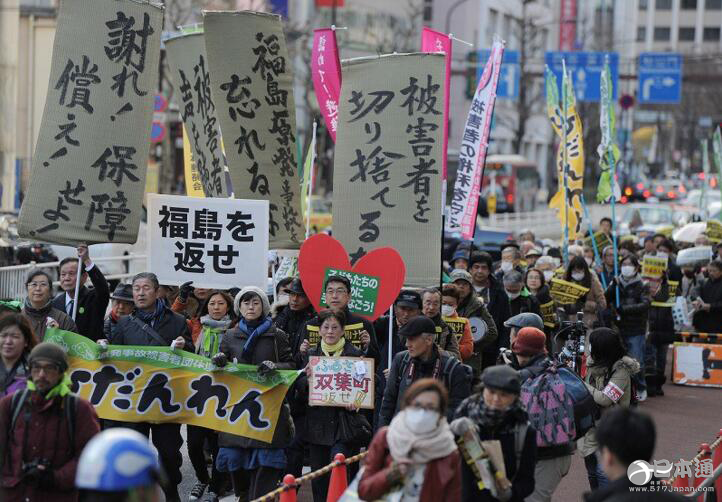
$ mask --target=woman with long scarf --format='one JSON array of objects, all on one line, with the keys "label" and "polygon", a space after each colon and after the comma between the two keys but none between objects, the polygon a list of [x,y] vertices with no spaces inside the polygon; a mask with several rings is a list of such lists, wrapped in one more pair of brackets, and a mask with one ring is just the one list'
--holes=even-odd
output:
[{"label": "woman with long scarf", "polygon": [[401,491],[400,502],[435,502],[440,500],[458,502],[461,497],[461,461],[454,438],[446,419],[446,408],[448,401],[448,394],[445,387],[437,379],[425,378],[417,381],[406,390],[403,399],[403,408],[392,420],[390,426],[379,429],[372,442],[365,460],[364,471],[358,486],[359,497],[363,500],[373,501],[393,491]]},{"label": "woman with long scarf", "polygon": [[68,331],[77,332],[78,330],[72,318],[52,306],[52,280],[48,273],[40,269],[32,269],[26,277],[25,283],[27,295],[21,312],[30,323],[33,331],[41,342],[44,339],[47,327],[59,328]]},{"label": "woman with long scarf", "polygon": [[[257,366],[259,375],[265,375],[276,370],[295,369],[287,334],[272,325],[268,298],[259,287],[247,286],[240,291],[234,301],[234,310],[240,317],[236,327],[224,333],[220,342],[219,351],[212,359],[217,367],[224,367],[229,361]],[[219,450],[216,466],[220,472],[230,472],[235,493],[241,500],[258,498],[276,488],[286,468],[286,457],[284,449],[289,446],[294,434],[288,403],[283,403],[271,443],[226,433],[219,433]]]},{"label": "woman with long scarf", "polygon": [[520,502],[534,491],[535,469],[537,453],[536,438],[536,431],[528,421],[527,414],[524,410],[519,399],[521,388],[521,378],[516,370],[504,365],[488,367],[481,375],[481,391],[464,400],[457,410],[451,428],[455,435],[464,437],[468,430],[474,430],[481,441],[497,440],[500,444],[506,476],[502,477],[497,475],[496,487],[497,495],[493,496],[489,489],[479,489],[479,470],[466,459],[462,463],[462,501],[477,502],[491,501]]},{"label": "woman with long scarf", "polygon": [[[309,447],[310,464],[312,471],[320,469],[331,462],[337,453],[343,453],[347,458],[358,453],[360,446],[366,446],[371,438],[371,428],[367,411],[360,411],[352,405],[347,408],[340,407],[312,406],[307,405],[304,437]],[[304,364],[312,357],[363,357],[364,353],[344,338],[344,327],[346,323],[346,317],[343,311],[325,310],[318,314],[319,323],[320,343],[305,356]],[[326,502],[328,487],[329,475],[324,475],[312,481],[313,498],[315,502]],[[296,396],[297,404],[308,403],[310,367],[306,365],[306,373],[301,375],[296,386],[297,392]],[[349,478],[353,475],[353,470],[349,469]]]},{"label": "woman with long scarf", "polygon": [[[189,500],[199,500],[207,488],[209,490],[204,502],[214,502],[218,500],[224,484],[225,476],[217,470],[215,463],[219,449],[217,432],[204,427],[187,425],[187,447],[189,456],[198,480],[191,491]],[[199,311],[199,317],[189,320],[196,353],[204,357],[210,358],[219,352],[220,342],[225,332],[235,324],[235,319],[232,312],[233,300],[227,293],[215,289],[209,295]],[[212,471],[209,477],[204,449],[204,443],[208,444],[213,462]]]}]

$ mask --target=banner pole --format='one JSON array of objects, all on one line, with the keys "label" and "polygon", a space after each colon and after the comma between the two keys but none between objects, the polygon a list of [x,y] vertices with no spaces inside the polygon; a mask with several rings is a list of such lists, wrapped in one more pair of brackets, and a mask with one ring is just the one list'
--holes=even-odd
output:
[{"label": "banner pole", "polygon": [[565,267],[568,263],[569,259],[568,255],[569,239],[569,215],[568,192],[568,183],[567,179],[568,173],[567,127],[568,118],[567,115],[567,74],[564,58],[562,61],[563,68],[562,89],[562,96],[563,134],[563,168],[564,204],[563,233],[564,237],[563,246],[563,260]]},{"label": "banner pole", "polygon": [[614,267],[615,289],[615,298],[617,309],[620,305],[619,280],[619,270],[617,242],[616,212],[615,210],[616,194],[614,193],[614,189],[616,181],[616,166],[612,149],[610,148],[607,153],[609,156],[610,167],[611,171],[613,192],[611,199],[612,232],[614,257]]},{"label": "banner pole", "polygon": [[388,341],[388,369],[390,369],[392,365],[393,353],[393,333],[394,313],[393,311],[394,307],[393,303],[389,309],[389,318]]},{"label": "banner pole", "polygon": [[78,261],[78,266],[77,270],[76,279],[75,292],[73,302],[73,308],[71,316],[74,322],[75,321],[78,307],[80,281],[82,273],[82,260],[79,256]]},{"label": "banner pole", "polygon": [[[593,251],[594,249],[595,260],[598,265],[603,267],[596,241],[594,237],[593,226],[583,192],[582,191],[581,199],[584,215],[588,222],[590,238],[592,243]],[[602,285],[606,291],[606,282],[603,273],[601,277]]]},{"label": "banner pole", "polygon": [[313,189],[313,185],[314,169],[316,157],[316,147],[317,123],[314,119],[313,126],[312,139],[309,147],[312,153],[311,162],[309,168],[310,168],[307,198],[307,206],[306,239],[308,239],[310,235],[312,206],[311,201]]},{"label": "banner pole", "polygon": [[440,262],[440,271],[439,284],[440,290],[443,286],[443,282],[444,266],[443,258],[445,237],[445,230],[446,214],[445,205],[446,201],[447,181],[446,179],[442,179],[441,214],[441,220],[442,224],[441,231]]}]

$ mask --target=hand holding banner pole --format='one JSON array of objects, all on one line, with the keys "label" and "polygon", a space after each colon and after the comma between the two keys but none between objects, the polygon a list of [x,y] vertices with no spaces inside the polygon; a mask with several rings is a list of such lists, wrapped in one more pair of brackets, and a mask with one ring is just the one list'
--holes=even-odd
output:
[{"label": "hand holding banner pole", "polygon": [[394,308],[393,303],[389,309],[389,318],[388,341],[388,364],[387,368],[390,369],[392,365],[393,353],[393,334],[394,312]]},{"label": "hand holding banner pole", "polygon": [[567,101],[568,97],[567,80],[568,76],[566,70],[565,61],[563,58],[562,63],[563,68],[562,91],[562,104],[563,142],[563,167],[564,203],[564,216],[563,220],[564,224],[563,259],[564,264],[567,265],[569,261],[568,251],[569,243],[569,212],[568,189],[568,158],[567,141],[568,121],[567,112],[568,114]]}]

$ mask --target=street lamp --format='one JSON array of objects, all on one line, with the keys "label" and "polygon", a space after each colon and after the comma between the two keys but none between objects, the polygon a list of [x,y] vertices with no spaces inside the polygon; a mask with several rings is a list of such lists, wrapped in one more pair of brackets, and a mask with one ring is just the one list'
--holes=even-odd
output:
[{"label": "street lamp", "polygon": [[448,35],[450,31],[450,27],[451,17],[455,9],[461,5],[462,4],[467,2],[469,0],[459,0],[453,4],[449,9],[447,12],[446,16],[445,25],[445,34],[447,34]]}]

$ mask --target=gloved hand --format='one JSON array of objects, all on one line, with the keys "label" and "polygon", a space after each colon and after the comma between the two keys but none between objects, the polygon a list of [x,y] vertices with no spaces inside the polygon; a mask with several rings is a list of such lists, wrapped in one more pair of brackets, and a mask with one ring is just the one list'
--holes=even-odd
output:
[{"label": "gloved hand", "polygon": [[48,467],[41,468],[39,464],[24,474],[24,481],[33,486],[37,486],[46,489],[54,488],[54,472]]},{"label": "gloved hand", "polygon": [[213,356],[211,360],[214,365],[221,368],[226,366],[228,363],[228,359],[225,353],[219,352],[219,353]]},{"label": "gloved hand", "polygon": [[277,370],[276,365],[274,362],[267,360],[268,361],[264,361],[258,365],[257,370],[259,374],[259,375],[263,376],[271,372]]},{"label": "gloved hand", "polygon": [[194,281],[189,281],[182,284],[179,289],[179,293],[178,297],[182,303],[185,303],[190,295],[194,288],[192,285]]},{"label": "gloved hand", "polygon": [[475,427],[474,422],[470,418],[466,417],[461,417],[452,421],[450,425],[451,430],[454,434],[458,436],[462,436],[468,430]]}]

